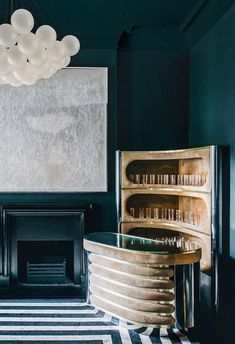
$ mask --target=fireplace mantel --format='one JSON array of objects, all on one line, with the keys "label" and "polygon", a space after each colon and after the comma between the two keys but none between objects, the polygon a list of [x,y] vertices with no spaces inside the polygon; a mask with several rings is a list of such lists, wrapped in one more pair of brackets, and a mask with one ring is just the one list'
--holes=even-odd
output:
[{"label": "fireplace mantel", "polygon": [[90,227],[92,204],[36,204],[1,204],[1,233],[0,256],[0,288],[10,288],[16,285],[18,277],[18,262],[19,260],[18,243],[23,242],[44,242],[68,240],[73,242],[74,252],[74,284],[78,285],[83,271],[83,251],[82,242],[84,235],[90,231]]}]

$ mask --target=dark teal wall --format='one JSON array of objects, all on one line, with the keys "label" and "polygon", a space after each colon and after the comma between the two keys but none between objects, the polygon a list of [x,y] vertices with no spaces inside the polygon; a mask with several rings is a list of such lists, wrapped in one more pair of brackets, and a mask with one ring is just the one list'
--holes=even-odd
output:
[{"label": "dark teal wall", "polygon": [[183,52],[133,51],[119,51],[118,56],[118,144],[121,149],[132,150],[152,150],[182,148],[187,145],[188,109],[188,54]]},{"label": "dark teal wall", "polygon": [[[233,294],[235,283],[234,275],[235,271],[235,156],[235,7],[233,6],[196,45],[192,50],[190,54],[190,97],[189,120],[189,144],[193,146],[216,144],[224,145],[230,147],[230,168],[228,167],[230,174],[225,181],[230,191],[223,200],[223,205],[225,208],[223,222],[228,224],[223,226],[223,234],[220,238],[220,249],[222,245],[219,257],[219,307],[217,333],[217,337],[214,343],[233,343],[235,335],[234,320],[233,312],[234,314],[235,300]],[[222,237],[224,242],[221,242]]]},{"label": "dark teal wall", "polygon": [[[233,4],[235,1],[233,0],[198,0],[195,5],[199,10],[199,12],[195,14],[192,18],[192,21],[189,20],[186,30],[184,30],[188,46],[188,47],[192,48],[213,26]],[[188,19],[191,18],[189,15]]]},{"label": "dark teal wall", "polygon": [[230,146],[230,191],[230,247],[229,252],[224,252],[235,259],[235,6],[233,6],[196,45],[192,50],[190,54],[190,93],[189,138],[189,144],[193,146],[215,144],[226,145]]}]

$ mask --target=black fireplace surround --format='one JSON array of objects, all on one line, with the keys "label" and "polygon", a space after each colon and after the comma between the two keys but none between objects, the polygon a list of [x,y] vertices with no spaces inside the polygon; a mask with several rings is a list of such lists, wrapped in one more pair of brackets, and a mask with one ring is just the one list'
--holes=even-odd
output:
[{"label": "black fireplace surround", "polygon": [[1,211],[0,269],[0,293],[7,290],[14,290],[31,287],[40,289],[42,287],[53,287],[53,290],[58,287],[72,286],[77,287],[81,286],[81,279],[84,274],[83,240],[84,234],[89,233],[91,226],[91,215],[92,205],[66,204],[61,205],[55,204],[1,204]]}]

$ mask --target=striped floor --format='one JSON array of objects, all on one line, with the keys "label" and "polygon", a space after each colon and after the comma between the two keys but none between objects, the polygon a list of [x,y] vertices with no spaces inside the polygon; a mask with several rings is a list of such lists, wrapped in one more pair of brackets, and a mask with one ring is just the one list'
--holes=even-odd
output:
[{"label": "striped floor", "polygon": [[156,343],[169,344],[175,343],[190,344],[199,344],[198,342],[189,340],[186,336],[177,330],[154,330],[139,328],[136,326],[127,324],[86,304],[74,301],[42,300],[33,300],[9,301],[5,300],[0,302],[0,343],[28,343],[49,343],[90,344],[137,344],[141,343],[146,344]]}]

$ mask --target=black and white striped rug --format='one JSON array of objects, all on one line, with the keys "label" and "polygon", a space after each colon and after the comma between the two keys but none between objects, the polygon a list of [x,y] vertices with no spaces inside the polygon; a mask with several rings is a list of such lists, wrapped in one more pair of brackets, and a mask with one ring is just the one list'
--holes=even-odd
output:
[{"label": "black and white striped rug", "polygon": [[190,341],[186,335],[177,330],[156,329],[152,330],[138,327],[134,325],[130,325],[112,316],[86,304],[74,301],[46,300],[23,300],[19,301],[15,300],[5,300],[0,302],[0,343],[28,343],[49,343],[90,344],[148,344],[155,343],[170,344],[174,343],[191,344],[200,344],[195,341]]}]

